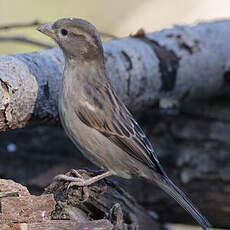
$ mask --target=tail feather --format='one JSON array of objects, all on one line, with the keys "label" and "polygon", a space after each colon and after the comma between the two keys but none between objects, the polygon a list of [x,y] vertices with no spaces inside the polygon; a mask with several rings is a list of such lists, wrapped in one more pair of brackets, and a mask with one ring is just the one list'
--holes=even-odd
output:
[{"label": "tail feather", "polygon": [[158,184],[158,186],[162,189],[179,203],[201,226],[204,230],[208,230],[211,226],[211,225],[209,222],[200,212],[195,206],[192,202],[176,185],[167,177],[162,176],[160,180],[158,177],[158,180],[154,180],[154,182]]}]

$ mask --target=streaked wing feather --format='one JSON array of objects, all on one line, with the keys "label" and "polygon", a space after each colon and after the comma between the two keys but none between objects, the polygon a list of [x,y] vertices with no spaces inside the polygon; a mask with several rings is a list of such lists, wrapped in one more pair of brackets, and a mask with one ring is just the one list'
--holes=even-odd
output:
[{"label": "streaked wing feather", "polygon": [[[83,104],[77,109],[76,113],[80,120],[88,126],[97,130],[108,138],[112,142],[118,146],[124,151],[131,156],[142,163],[151,168],[154,168],[161,173],[165,174],[154,152],[151,144],[142,130],[138,124],[129,112],[124,105],[118,98],[113,90],[110,85],[103,85],[100,87],[98,87],[91,90],[89,86],[87,86],[86,95],[88,92],[87,103]],[[87,104],[93,106],[94,110],[88,108]],[[103,102],[98,101],[103,97]],[[92,99],[94,98],[98,100]]]}]

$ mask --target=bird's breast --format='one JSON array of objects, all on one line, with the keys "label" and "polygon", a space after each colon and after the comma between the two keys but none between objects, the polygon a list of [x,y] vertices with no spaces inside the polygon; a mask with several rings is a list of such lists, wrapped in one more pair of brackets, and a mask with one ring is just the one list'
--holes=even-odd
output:
[{"label": "bird's breast", "polygon": [[[138,175],[141,171],[143,165],[121,149],[121,148],[113,143],[104,135],[94,128],[89,126],[81,121],[77,115],[76,111],[77,112],[82,103],[89,109],[95,110],[91,104],[87,104],[87,100],[84,96],[84,94],[80,86],[74,89],[72,85],[64,82],[62,89],[60,90],[59,99],[59,109],[60,119],[63,126],[67,134],[73,142],[83,154],[87,158],[92,162],[98,166],[104,169],[109,170],[113,173],[117,175],[126,178],[130,178],[133,174]],[[146,169],[145,166],[142,171]]]}]

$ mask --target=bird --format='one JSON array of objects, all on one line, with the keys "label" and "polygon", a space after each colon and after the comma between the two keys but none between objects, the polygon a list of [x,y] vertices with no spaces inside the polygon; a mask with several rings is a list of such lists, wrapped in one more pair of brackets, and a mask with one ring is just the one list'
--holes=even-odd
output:
[{"label": "bird", "polygon": [[57,178],[69,181],[71,186],[75,185],[80,186],[87,186],[109,176],[113,175],[128,179],[135,177],[141,177],[157,185],[180,204],[196,221],[205,230],[209,229],[211,225],[208,220],[204,217],[187,196],[170,179],[161,165],[155,152],[150,142],[147,137],[124,104],[116,93],[109,79],[106,69],[103,48],[99,33],[93,25],[85,20],[77,18],[63,18],[51,23],[42,25],[36,29],[53,39],[60,46],[65,58],[65,65],[63,73],[63,78],[58,98],[58,106],[60,119],[63,127],[69,137],[85,157],[104,170],[104,172],[89,179],[85,179],[75,170],[73,171],[77,177],[61,175]]}]

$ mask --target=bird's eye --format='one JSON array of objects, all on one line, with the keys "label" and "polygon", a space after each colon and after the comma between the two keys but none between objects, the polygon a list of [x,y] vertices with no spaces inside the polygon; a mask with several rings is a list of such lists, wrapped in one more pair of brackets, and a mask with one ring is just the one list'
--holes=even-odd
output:
[{"label": "bird's eye", "polygon": [[61,33],[64,37],[65,36],[68,34],[68,30],[64,29],[61,29]]}]

